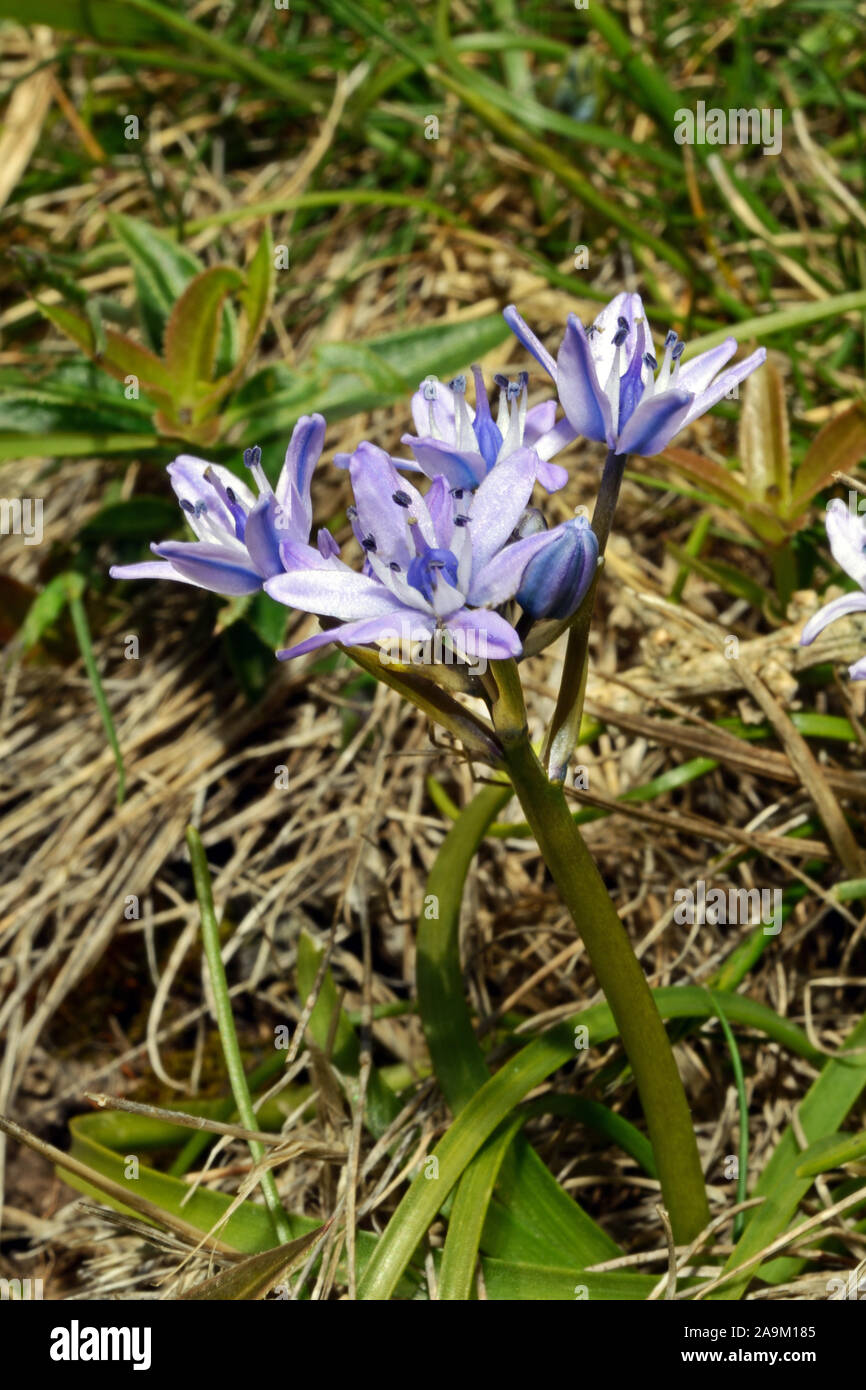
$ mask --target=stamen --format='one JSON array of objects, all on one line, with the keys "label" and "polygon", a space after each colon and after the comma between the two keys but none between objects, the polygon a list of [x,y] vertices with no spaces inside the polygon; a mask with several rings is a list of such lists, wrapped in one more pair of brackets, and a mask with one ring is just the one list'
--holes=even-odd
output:
[{"label": "stamen", "polygon": [[616,348],[620,348],[625,342],[628,336],[628,325],[623,326],[619,326],[613,337],[613,343]]},{"label": "stamen", "polygon": [[658,365],[657,360],[652,353],[646,352],[643,359],[645,365],[650,368],[651,371],[656,372]]},{"label": "stamen", "polygon": [[421,389],[425,399],[429,401],[437,400],[437,395],[438,379],[433,376],[429,376],[421,383]]},{"label": "stamen", "polygon": [[624,329],[628,332],[629,324],[628,320],[625,316],[619,315],[617,321],[618,327],[620,330]]},{"label": "stamen", "polygon": [[353,521],[357,519],[358,513],[357,508],[353,505],[349,505],[346,509],[347,520]]},{"label": "stamen", "polygon": [[389,568],[392,572],[399,573],[401,572],[401,567],[399,563],[395,561],[391,561],[389,564]]},{"label": "stamen", "polygon": [[244,451],[244,463],[251,472],[262,495],[270,495],[273,491],[261,465],[262,453],[260,446],[256,445]]},{"label": "stamen", "polygon": [[360,542],[365,551],[375,553],[377,549],[377,545],[373,535],[369,534]]},{"label": "stamen", "polygon": [[457,500],[461,500],[464,495],[464,488],[455,488],[451,490],[451,496]]},{"label": "stamen", "polygon": [[465,374],[459,374],[453,378],[448,384],[451,390],[459,394],[465,393],[467,382]]},{"label": "stamen", "polygon": [[454,525],[457,527],[464,527],[470,522],[471,518],[469,515],[463,514],[459,514],[454,517]]},{"label": "stamen", "polygon": [[187,513],[192,515],[196,515],[194,504],[188,499],[180,499],[180,507]]},{"label": "stamen", "polygon": [[392,500],[398,505],[404,508],[408,508],[411,504],[411,497],[404,490],[397,490],[392,496]]}]

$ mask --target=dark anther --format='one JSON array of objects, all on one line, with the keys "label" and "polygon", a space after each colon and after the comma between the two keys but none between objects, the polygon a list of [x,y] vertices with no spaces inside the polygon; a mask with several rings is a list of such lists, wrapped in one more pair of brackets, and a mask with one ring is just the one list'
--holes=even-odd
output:
[{"label": "dark anther", "polygon": [[361,543],[366,552],[376,552],[377,546],[375,539],[371,533],[363,539]]},{"label": "dark anther", "polygon": [[397,490],[392,496],[392,500],[400,506],[406,508],[408,508],[411,504],[411,497],[404,490]]}]

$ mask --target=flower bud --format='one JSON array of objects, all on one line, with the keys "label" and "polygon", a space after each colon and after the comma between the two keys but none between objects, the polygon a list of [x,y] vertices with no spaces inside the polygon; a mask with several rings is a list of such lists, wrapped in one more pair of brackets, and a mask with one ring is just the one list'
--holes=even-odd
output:
[{"label": "flower bud", "polygon": [[598,541],[586,518],[578,517],[559,525],[549,533],[549,543],[536,553],[526,566],[516,597],[526,613],[534,619],[549,618],[561,620],[574,613],[588,588],[598,564]]}]

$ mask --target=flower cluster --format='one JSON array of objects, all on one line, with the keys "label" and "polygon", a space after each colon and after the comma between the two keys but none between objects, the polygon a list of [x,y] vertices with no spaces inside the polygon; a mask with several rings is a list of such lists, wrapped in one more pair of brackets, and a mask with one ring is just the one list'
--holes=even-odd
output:
[{"label": "flower cluster", "polygon": [[[256,447],[243,456],[258,493],[226,468],[182,454],[168,467],[171,481],[196,540],[153,544],[156,560],[111,569],[113,578],[169,578],[233,596],[264,590],[277,601],[321,617],[323,630],[277,655],[292,658],[332,642],[389,649],[396,641],[429,644],[434,638],[461,659],[520,657],[522,634],[537,619],[566,620],[576,611],[596,572],[600,547],[590,524],[580,516],[550,528],[531,500],[536,483],[550,494],[564,486],[568,473],[551,459],[579,435],[605,442],[614,453],[654,454],[764,360],[763,350],[717,376],[737,348],[734,338],[681,366],[683,343],[669,333],[659,368],[639,295],[620,294],[605,307],[587,331],[572,315],[556,362],[512,307],[505,314],[511,328],[555,382],[558,396],[528,407],[528,373],[493,378],[499,392],[495,417],[480,367],[474,367],[474,409],[466,399],[467,379],[460,375],[446,384],[428,376],[411,399],[414,432],[402,436],[411,458],[394,458],[368,441],[334,459],[350,476],[354,499],[348,512],[362,567],[348,565],[330,531],[320,530],[312,545],[311,475],[323,448],[326,421],[319,415],[304,416],[296,424],[278,482],[271,488]],[[423,494],[410,479],[429,484]]]}]

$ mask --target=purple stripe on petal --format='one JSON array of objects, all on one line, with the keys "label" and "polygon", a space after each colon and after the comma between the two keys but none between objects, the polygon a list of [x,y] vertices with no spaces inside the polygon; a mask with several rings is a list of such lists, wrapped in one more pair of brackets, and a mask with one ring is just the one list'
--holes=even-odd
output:
[{"label": "purple stripe on petal", "polygon": [[552,356],[525,322],[514,305],[509,305],[503,313],[503,317],[511,330],[522,344],[535,358],[546,372],[556,381],[557,373],[556,364]]},{"label": "purple stripe on petal", "polygon": [[689,392],[672,389],[644,401],[637,407],[618,439],[616,449],[619,454],[633,453],[645,457],[650,457],[662,451],[682,426],[688,414],[692,399]]},{"label": "purple stripe on petal", "polygon": [[557,382],[559,397],[569,423],[577,433],[589,439],[600,442],[608,441],[612,425],[610,405],[599,383],[591,350],[583,327],[574,315],[569,315],[566,331],[557,360]]},{"label": "purple stripe on petal", "polygon": [[276,652],[278,660],[288,660],[307,653],[333,642],[346,646],[367,644],[395,638],[399,641],[404,632],[410,636],[415,633],[415,641],[423,641],[432,634],[434,627],[432,620],[426,621],[411,610],[396,608],[386,617],[368,618],[342,624],[314,635],[293,647]]},{"label": "purple stripe on petal", "polygon": [[258,500],[246,520],[244,542],[254,566],[262,577],[267,577],[280,573],[283,568],[280,552],[280,544],[287,531],[281,531],[279,525],[282,515],[279,502],[273,494],[263,494]]},{"label": "purple stripe on petal", "polygon": [[174,569],[191,582],[206,590],[227,595],[241,595],[255,592],[262,588],[262,579],[249,563],[245,564],[237,557],[237,553],[207,542],[167,542],[151,547],[154,553],[171,563]]},{"label": "purple stripe on petal", "polygon": [[411,448],[417,462],[426,476],[432,479],[439,475],[445,476],[450,488],[476,489],[487,472],[484,459],[480,452],[470,451],[459,452],[455,447],[430,437],[420,438],[405,434],[400,441]]}]

